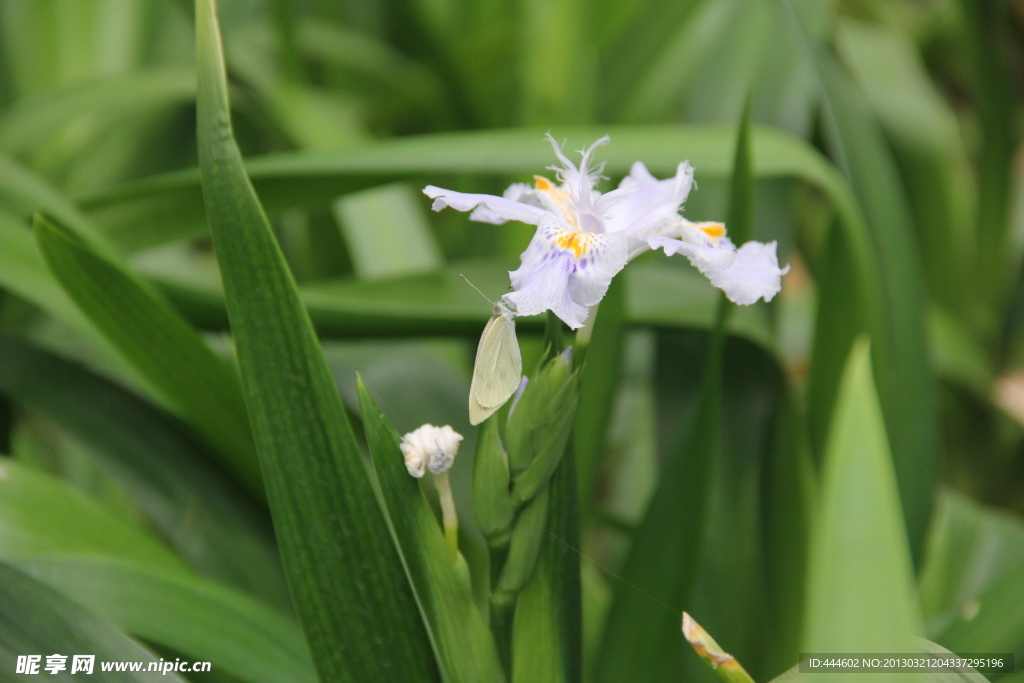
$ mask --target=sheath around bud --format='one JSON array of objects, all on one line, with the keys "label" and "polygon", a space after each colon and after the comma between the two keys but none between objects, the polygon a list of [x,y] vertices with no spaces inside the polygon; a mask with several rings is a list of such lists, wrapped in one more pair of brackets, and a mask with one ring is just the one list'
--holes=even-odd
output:
[{"label": "sheath around bud", "polygon": [[421,478],[427,469],[437,475],[447,472],[452,465],[463,437],[450,426],[437,427],[429,424],[425,424],[417,429],[404,435],[401,442],[400,447],[405,459],[405,465],[411,476]]}]

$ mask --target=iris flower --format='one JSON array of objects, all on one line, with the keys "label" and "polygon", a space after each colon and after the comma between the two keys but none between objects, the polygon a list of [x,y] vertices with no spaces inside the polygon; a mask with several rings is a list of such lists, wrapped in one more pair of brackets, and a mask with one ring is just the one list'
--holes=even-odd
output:
[{"label": "iris flower", "polygon": [[675,177],[657,181],[638,160],[616,190],[602,194],[596,190],[604,164],[593,164],[593,150],[609,142],[608,136],[600,139],[584,151],[578,168],[565,156],[559,144],[547,134],[560,165],[548,167],[555,172],[558,183],[537,175],[533,186],[516,182],[501,196],[460,193],[427,185],[423,192],[432,199],[435,212],[449,206],[460,211],[471,211],[470,220],[495,224],[515,220],[538,227],[521,260],[521,268],[509,273],[514,291],[504,296],[513,303],[518,316],[531,316],[550,310],[572,328],[583,327],[590,307],[602,300],[614,276],[631,260],[649,249],[662,249],[667,255],[682,254],[736,304],[749,305],[761,299],[769,302],[781,287],[781,277],[789,269],[779,269],[775,243],[747,242],[737,249],[726,235],[725,225],[715,222],[690,222],[678,213],[693,186],[693,168],[686,162],[680,163]]}]

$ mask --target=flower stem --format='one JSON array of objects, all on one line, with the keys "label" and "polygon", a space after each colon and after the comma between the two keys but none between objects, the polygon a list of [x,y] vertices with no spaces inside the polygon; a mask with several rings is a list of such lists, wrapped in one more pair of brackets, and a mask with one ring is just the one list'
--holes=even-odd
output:
[{"label": "flower stem", "polygon": [[442,513],[442,518],[445,537],[453,561],[458,557],[458,519],[454,500],[451,489],[448,472],[434,475],[435,486],[438,492]]},{"label": "flower stem", "polygon": [[509,553],[509,543],[506,536],[504,542],[489,545],[490,559],[491,588],[490,603],[490,627],[507,680],[512,681],[512,645],[513,625],[517,595],[511,592],[498,589],[499,580]]}]

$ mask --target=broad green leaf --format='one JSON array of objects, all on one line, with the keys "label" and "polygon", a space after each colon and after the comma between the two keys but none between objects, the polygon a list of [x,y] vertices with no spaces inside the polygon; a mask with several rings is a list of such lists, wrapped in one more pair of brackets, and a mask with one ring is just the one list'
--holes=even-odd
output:
[{"label": "broad green leaf", "polygon": [[77,120],[93,117],[136,115],[145,111],[164,108],[191,100],[195,92],[195,76],[193,72],[179,69],[151,70],[82,82],[35,97],[19,101],[0,118],[0,150],[8,154],[17,154],[60,132],[62,128]]},{"label": "broad green leaf", "polygon": [[[698,573],[699,556],[707,513],[714,461],[722,440],[721,417],[723,357],[728,318],[732,305],[719,293],[718,311],[701,373],[701,389],[680,451],[666,462],[646,516],[636,532],[622,572],[623,583],[635,587],[636,591],[619,590],[610,608],[596,670],[598,681],[658,681],[680,677],[683,662],[678,644],[677,618],[691,599]],[[750,143],[749,105],[738,127],[727,224],[739,243],[752,231],[754,181]],[[658,603],[665,609],[651,610],[651,602]]]},{"label": "broad green leaf", "polygon": [[[185,683],[184,679],[175,674],[115,672],[102,672],[101,663],[106,662],[156,662],[155,656],[108,623],[95,616],[51,588],[36,581],[5,564],[0,563],[0,666],[8,677],[14,674],[19,654],[44,654],[40,670],[43,676],[50,676],[41,669],[46,664],[45,655],[56,653],[67,654],[67,673],[71,670],[72,654],[95,654],[95,663],[91,680],[109,683],[129,681],[143,683],[158,681]],[[60,680],[75,681],[70,675],[63,675]]]},{"label": "broad green leaf", "polygon": [[[464,275],[484,291],[500,292],[508,286],[507,272],[512,264],[498,260],[461,261],[432,273],[367,282],[351,279],[321,282],[300,288],[300,293],[320,336],[332,338],[351,338],[393,336],[465,335],[476,340],[492,311],[459,275]],[[663,257],[653,253],[645,263],[637,262],[616,277],[624,282],[626,323],[632,326],[709,328],[714,324],[718,294],[696,270],[680,263],[664,262]],[[160,274],[153,278],[173,302],[195,325],[212,330],[225,330],[227,322],[221,290],[195,280],[189,281]],[[730,319],[730,331],[770,349],[775,345],[763,307],[740,307]],[[543,316],[517,318],[517,332],[538,331],[544,327]]]},{"label": "broad green leaf", "polygon": [[435,515],[416,480],[406,470],[399,445],[400,438],[381,413],[360,380],[359,394],[365,432],[384,500],[409,580],[414,590],[446,681],[503,681],[504,677],[492,637],[472,597],[468,576],[461,558],[452,558]]},{"label": "broad green leaf", "polygon": [[981,341],[978,328],[937,305],[932,305],[928,312],[928,328],[932,363],[943,380],[967,389],[979,399],[987,403],[991,400],[990,395],[995,378],[993,362]]},{"label": "broad green leaf", "polygon": [[221,471],[210,464],[208,452],[174,419],[130,392],[84,368],[19,340],[0,337],[0,391],[22,406],[41,411],[89,445],[100,466],[120,483],[147,517],[184,558],[202,574],[240,587],[280,605],[290,604],[268,516]]},{"label": "broad green leaf", "polygon": [[143,55],[147,19],[154,20],[158,16],[147,3],[139,4],[105,0],[82,4],[60,0],[42,0],[31,3],[14,3],[3,7],[3,46],[9,60],[13,63],[11,76],[19,96],[30,96],[70,83],[104,74],[123,72],[136,65]]},{"label": "broad green leaf", "polygon": [[671,117],[681,106],[684,92],[697,73],[698,66],[711,54],[740,5],[733,0],[699,2],[691,17],[679,24],[676,34],[670,38],[660,52],[645,69],[640,78],[635,78],[628,96],[615,103],[623,120],[632,122],[660,121]]},{"label": "broad green leaf", "polygon": [[219,585],[190,575],[103,557],[55,557],[45,556],[14,560],[12,565],[37,580],[50,586],[124,631],[152,643],[171,648],[195,661],[210,661],[214,670],[226,672],[252,683],[312,683],[316,679],[302,632],[295,623],[260,603]]},{"label": "broad green leaf", "polygon": [[27,217],[40,210],[53,217],[110,258],[115,253],[106,240],[95,228],[89,219],[70,201],[41,178],[4,156],[0,156],[0,202],[8,211]]},{"label": "broad green leaf", "polygon": [[981,597],[992,591],[994,584],[1011,575],[1020,575],[1024,567],[1024,520],[1019,515],[984,507],[957,493],[944,490],[938,499],[919,583],[923,615],[929,635],[936,638],[957,622],[972,622],[982,608],[993,608],[991,601]]},{"label": "broad green leaf", "polygon": [[685,0],[681,2],[646,4],[639,2],[595,3],[603,12],[592,12],[594,38],[600,41],[607,49],[602,50],[602,84],[597,93],[601,120],[615,120],[614,113],[620,111],[624,102],[633,94],[636,84],[650,78],[649,72],[657,69],[662,55],[669,50],[681,30],[693,21],[694,14],[704,4],[699,0]]},{"label": "broad green leaf", "polygon": [[[929,364],[925,326],[926,296],[920,260],[914,240],[912,216],[891,151],[851,79],[819,45],[807,45],[810,56],[814,59],[823,92],[827,139],[864,212],[880,298],[871,298],[863,279],[872,276],[858,267],[854,281],[860,291],[856,331],[849,324],[837,327],[834,335],[819,321],[818,330],[831,339],[816,339],[815,371],[838,378],[839,353],[845,354],[852,343],[851,331],[867,332],[871,337],[879,389],[900,490],[903,513],[915,558],[920,552],[930,512],[938,449],[937,386]],[[817,382],[811,394],[827,410],[832,410],[836,383]],[[818,411],[812,432],[818,452],[827,426],[820,420],[828,414]],[[820,311],[839,294],[828,294],[827,285],[822,288]],[[861,249],[846,233],[844,249]],[[796,20],[793,30],[806,42],[804,30]],[[874,318],[876,309],[881,312],[881,326]],[[832,357],[820,357],[830,345]],[[847,260],[834,250],[831,254],[835,259]]]},{"label": "broad green leaf", "polygon": [[929,281],[929,292],[947,305],[959,310],[975,306],[976,298],[966,280],[976,246],[973,230],[974,187],[969,160],[955,113],[933,83],[911,38],[893,27],[843,20],[837,25],[836,46],[886,132],[894,144],[917,223],[917,236]]},{"label": "broad green leaf", "polygon": [[532,575],[520,592],[513,621],[513,681],[525,683],[545,681],[575,683],[582,679],[582,621],[579,540],[578,489],[576,479],[573,449],[570,444],[550,480],[549,507],[541,548]]},{"label": "broad green leaf", "polygon": [[41,255],[29,227],[6,212],[0,211],[0,286],[27,301],[78,331],[101,338],[49,271]]},{"label": "broad green leaf", "polygon": [[521,119],[525,124],[586,123],[592,119],[593,102],[598,86],[595,70],[597,56],[595,47],[585,28],[591,4],[583,0],[525,0],[518,5],[518,16],[521,26],[519,75]]},{"label": "broad green leaf", "polygon": [[154,642],[243,675],[254,681],[314,680],[300,629],[283,615],[242,594],[195,576],[171,553],[139,529],[127,523],[59,481],[5,458],[0,465],[0,558],[48,584],[128,632]]},{"label": "broad green leaf", "polygon": [[915,652],[914,637],[921,628],[910,554],[883,420],[872,376],[868,339],[861,336],[851,352],[841,384],[824,457],[820,500],[812,531],[803,640],[803,652]]},{"label": "broad green leaf", "polygon": [[246,398],[286,574],[319,676],[330,681],[403,680],[438,680],[438,672],[426,630],[416,616],[419,611],[336,390],[330,376],[311,324],[243,164],[230,122],[226,78],[215,7],[212,0],[197,0],[195,5],[198,79],[197,124],[204,199],[220,267]]},{"label": "broad green leaf", "polygon": [[1006,288],[1012,283],[1014,270],[1008,259],[1010,192],[1014,151],[1021,137],[1014,120],[1011,56],[1007,47],[1009,8],[999,3],[991,3],[980,0],[961,0],[964,45],[969,69],[969,86],[976,103],[981,136],[978,187],[977,235],[978,249],[974,272],[978,274],[982,293],[991,297],[998,306]]},{"label": "broad green leaf", "polygon": [[145,384],[213,446],[222,463],[245,484],[254,495],[262,495],[262,484],[237,376],[227,362],[216,356],[197,333],[166,303],[130,272],[103,257],[84,243],[40,215],[35,222],[37,243],[51,271],[82,311],[105,336]]},{"label": "broad green leaf", "polygon": [[420,115],[438,107],[441,87],[435,74],[411,59],[403,52],[368,33],[318,17],[298,18],[296,29],[300,40],[300,46],[310,58],[321,62],[333,69],[357,76],[367,89],[383,90],[392,101],[400,99],[417,106]]},{"label": "broad green leaf", "polygon": [[[550,145],[544,140],[545,129],[513,129],[425,135],[382,141],[341,154],[281,154],[249,160],[246,168],[267,211],[273,213],[295,206],[325,206],[339,195],[398,179],[430,174],[429,181],[436,183],[438,174],[470,173],[498,175],[539,173],[553,162]],[[190,170],[147,178],[81,197],[81,205],[115,243],[132,251],[203,233],[205,226],[198,171]],[[609,175],[627,173],[631,164],[641,159],[655,175],[672,176],[680,160],[689,160],[697,170],[697,178],[728,177],[736,135],[732,126],[683,126],[568,128],[553,131],[559,139],[568,138],[570,147],[588,144],[608,133],[613,143],[600,150]],[[823,190],[850,229],[859,231],[857,210],[845,182],[826,159],[807,144],[778,130],[754,127],[751,136],[755,175],[759,178],[792,177]]]},{"label": "broad green leaf", "polygon": [[768,587],[768,613],[772,629],[772,642],[764,651],[764,670],[771,674],[784,670],[796,660],[800,651],[801,631],[804,614],[804,595],[810,527],[815,508],[816,481],[806,424],[806,415],[800,411],[796,397],[790,389],[783,397],[776,419],[774,438],[765,467],[764,537],[766,582]]},{"label": "broad green leaf", "polygon": [[1024,656],[1024,610],[1020,609],[1024,601],[1024,572],[1018,568],[993,582],[991,586],[963,607],[956,621],[941,635],[937,637],[938,642],[955,652],[964,653],[986,652],[997,653],[1013,652],[1018,663]]},{"label": "broad green leaf", "polygon": [[338,199],[332,207],[339,221],[356,274],[363,279],[378,279],[434,270],[443,264],[443,255],[424,214],[422,203],[407,185],[396,184],[347,195]]},{"label": "broad green leaf", "polygon": [[122,520],[83,494],[71,489],[52,477],[27,467],[7,457],[1,457],[0,463],[0,553],[8,560],[47,554],[105,555],[172,570],[185,570],[185,564],[163,545],[138,528]]}]

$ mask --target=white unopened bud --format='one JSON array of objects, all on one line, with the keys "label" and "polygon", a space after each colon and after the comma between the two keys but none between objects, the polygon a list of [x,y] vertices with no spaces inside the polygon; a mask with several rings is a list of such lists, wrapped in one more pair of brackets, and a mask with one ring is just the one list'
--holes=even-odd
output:
[{"label": "white unopened bud", "polygon": [[448,471],[452,465],[463,437],[448,425],[439,428],[427,423],[417,429],[403,436],[400,447],[404,456],[407,469],[412,477],[421,478],[427,469],[436,474],[442,474]]}]

